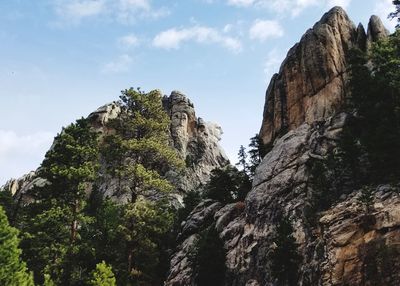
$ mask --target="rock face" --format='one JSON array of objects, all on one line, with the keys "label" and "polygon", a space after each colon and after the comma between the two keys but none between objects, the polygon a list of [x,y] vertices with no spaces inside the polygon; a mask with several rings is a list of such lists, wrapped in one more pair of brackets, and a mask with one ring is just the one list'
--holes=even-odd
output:
[{"label": "rock face", "polygon": [[340,198],[323,212],[313,215],[316,219],[315,224],[311,224],[307,212],[313,192],[311,165],[315,162],[326,157],[335,149],[341,133],[350,115],[341,111],[341,106],[348,93],[348,65],[349,49],[356,47],[366,50],[373,42],[386,36],[387,32],[378,17],[373,16],[370,21],[367,34],[361,24],[356,28],[342,9],[336,7],[323,16],[321,20],[303,36],[300,42],[291,49],[278,74],[274,75],[268,88],[261,134],[264,143],[273,145],[256,170],[252,189],[246,198],[245,202],[223,206],[215,202],[204,202],[195,208],[182,227],[179,245],[171,260],[170,274],[166,282],[168,286],[195,285],[196,272],[190,260],[191,252],[202,229],[214,225],[224,243],[227,270],[224,285],[235,286],[270,286],[277,285],[272,275],[270,254],[275,247],[275,240],[279,218],[288,217],[293,226],[295,238],[302,261],[299,266],[299,285],[400,285],[400,246],[400,185],[381,185],[371,191],[372,208],[368,208],[361,202],[362,191],[345,186],[340,191]]},{"label": "rock face", "polygon": [[[196,117],[194,106],[186,96],[179,92],[175,91],[169,96],[164,96],[163,101],[164,106],[171,119],[171,125],[170,129],[171,139],[171,143],[177,150],[183,159],[187,162],[188,168],[184,174],[176,174],[172,171],[167,174],[168,179],[172,181],[176,187],[178,194],[197,189],[200,185],[204,184],[208,181],[211,171],[215,168],[225,166],[229,161],[219,143],[221,139],[222,131],[221,127],[214,123],[206,122],[202,119]],[[117,102],[102,106],[88,116],[92,126],[100,133],[106,134],[110,131],[106,124],[110,120],[117,117],[121,110]],[[35,172],[29,174],[24,176],[19,179],[10,181],[4,186],[0,190],[9,190],[14,194],[23,193],[34,184],[38,183],[43,184],[43,179],[36,177]],[[111,197],[116,197],[115,193],[117,182],[112,178],[109,178],[100,184],[99,188],[102,192]],[[124,201],[124,198],[116,198]]]},{"label": "rock face", "polygon": [[175,176],[175,184],[184,191],[197,190],[199,186],[207,182],[211,172],[214,168],[224,166],[228,163],[228,159],[221,147],[220,148],[219,142],[223,133],[221,127],[215,123],[205,121],[201,118],[196,116],[194,106],[186,96],[177,91],[173,91],[169,97],[164,96],[163,103],[165,108],[171,119],[171,136],[174,146],[181,156],[186,162],[188,168],[183,176]]},{"label": "rock face", "polygon": [[267,90],[263,119],[260,135],[265,145],[272,144],[276,138],[297,127],[305,122],[309,123],[326,118],[334,114],[341,106],[344,99],[348,93],[347,89],[349,49],[354,48],[366,49],[373,42],[384,37],[388,34],[381,21],[377,16],[372,16],[368,26],[368,34],[360,24],[357,29],[342,8],[336,6],[323,16],[320,21],[315,24],[288,53],[280,68],[279,73],[273,76]]}]

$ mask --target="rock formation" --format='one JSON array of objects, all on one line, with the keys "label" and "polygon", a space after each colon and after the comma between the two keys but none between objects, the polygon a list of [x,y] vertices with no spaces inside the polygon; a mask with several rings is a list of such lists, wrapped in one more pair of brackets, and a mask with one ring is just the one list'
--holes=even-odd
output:
[{"label": "rock formation", "polygon": [[[171,125],[170,129],[171,139],[171,143],[177,150],[183,159],[186,160],[188,167],[184,174],[176,174],[172,171],[167,174],[169,180],[173,182],[176,187],[177,193],[181,194],[185,192],[198,189],[200,185],[206,183],[213,169],[228,164],[228,159],[218,142],[221,140],[222,131],[221,127],[214,123],[206,122],[202,119],[196,117],[194,106],[186,96],[179,92],[175,91],[169,96],[164,96],[163,101],[164,106],[171,119]],[[102,106],[88,116],[92,126],[100,133],[106,134],[110,131],[106,123],[120,114],[120,108],[117,102]],[[11,191],[13,195],[23,193],[35,184],[41,184],[45,183],[43,179],[37,177],[33,171],[27,175],[15,180],[15,179],[9,181],[0,190]],[[116,181],[112,178],[108,178],[101,182],[99,187],[102,192],[111,197],[115,197]]]},{"label": "rock formation", "polygon": [[282,217],[288,217],[293,226],[295,239],[303,261],[299,266],[300,277],[298,285],[399,285],[400,250],[398,246],[400,238],[400,185],[381,185],[371,191],[372,206],[368,210],[361,201],[362,190],[343,187],[338,201],[319,214],[314,226],[307,219],[307,207],[313,192],[311,167],[314,162],[325,157],[334,150],[349,116],[341,111],[344,100],[348,94],[348,70],[349,50],[354,47],[366,50],[375,41],[389,34],[376,16],[371,17],[367,34],[361,24],[356,28],[342,8],[335,7],[323,16],[321,20],[302,37],[301,41],[290,50],[278,73],[274,75],[268,88],[262,126],[260,134],[265,145],[270,145],[271,149],[256,170],[252,189],[244,202],[224,206],[214,201],[205,201],[196,207],[183,224],[179,237],[180,243],[171,260],[171,266],[166,285],[172,286],[195,285],[196,270],[190,258],[200,231],[214,224],[227,252],[225,285],[236,286],[246,286],[277,285],[272,275],[270,254],[273,250],[278,220]]},{"label": "rock formation", "polygon": [[313,28],[308,30],[298,43],[291,48],[280,68],[279,73],[273,76],[266,92],[266,98],[262,126],[259,134],[265,145],[272,144],[276,138],[281,136],[288,131],[296,128],[305,122],[310,123],[331,116],[339,109],[348,92],[347,86],[349,50],[353,48],[365,49],[373,42],[380,39],[388,34],[381,21],[377,16],[372,16],[368,25],[368,34],[360,24],[357,28],[351,21],[344,10],[337,6],[323,16],[320,21],[315,24]]}]

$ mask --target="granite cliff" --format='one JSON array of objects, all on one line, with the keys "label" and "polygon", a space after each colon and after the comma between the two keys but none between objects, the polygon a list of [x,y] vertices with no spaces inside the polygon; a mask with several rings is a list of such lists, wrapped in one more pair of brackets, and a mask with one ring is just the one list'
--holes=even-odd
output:
[{"label": "granite cliff", "polygon": [[349,18],[344,10],[339,7],[335,7],[323,16],[320,21],[315,24],[313,28],[308,30],[298,43],[291,48],[281,66],[279,72],[273,76],[266,92],[265,106],[260,134],[264,144],[272,144],[276,138],[298,127],[305,122],[310,123],[333,115],[341,106],[348,93],[347,85],[349,52],[351,48],[359,48],[364,50],[374,42],[389,34],[377,16],[372,16],[368,24],[367,33],[361,23],[357,28]]},{"label": "granite cliff", "polygon": [[323,16],[288,53],[278,73],[273,76],[266,93],[266,100],[262,125],[260,133],[263,142],[270,149],[256,170],[252,188],[244,203],[223,205],[217,201],[207,200],[198,205],[183,224],[179,235],[180,243],[171,260],[170,272],[166,284],[171,286],[196,285],[196,270],[190,258],[202,230],[214,225],[224,243],[226,254],[226,268],[225,285],[245,286],[277,285],[272,275],[271,254],[276,246],[275,241],[279,219],[283,217],[289,218],[301,258],[298,285],[396,285],[400,284],[398,250],[398,243],[400,239],[399,184],[383,184],[371,189],[371,205],[367,212],[361,202],[362,190],[349,187],[344,184],[336,201],[318,215],[316,222],[310,223],[307,212],[314,189],[312,169],[313,162],[322,160],[334,151],[350,115],[342,110],[349,93],[348,79],[349,63],[349,52],[351,48],[368,49],[373,42],[386,37],[388,33],[377,16],[372,16],[366,33],[361,24],[357,27],[352,23],[343,9],[335,7]]},{"label": "granite cliff", "polygon": [[[173,183],[176,188],[174,195],[179,201],[183,193],[200,188],[208,179],[212,169],[225,166],[229,162],[223,150],[219,144],[223,132],[220,126],[215,123],[205,121],[201,118],[196,117],[196,115],[193,103],[183,94],[177,91],[173,91],[170,95],[163,97],[163,105],[171,120],[170,131],[170,144],[175,147],[179,154],[187,163],[187,167],[184,174],[177,174],[172,171],[167,173],[168,179]],[[109,120],[117,117],[121,111],[117,101],[103,106],[99,108],[88,116],[92,126],[95,130],[101,134],[107,134],[113,131],[106,125]],[[17,179],[11,179],[4,186],[0,188],[0,191],[10,191],[15,198],[19,198],[35,185],[40,186],[46,184],[46,181],[37,177],[35,172],[33,171]],[[101,179],[97,183],[101,191],[106,195],[124,201],[125,197],[119,197],[116,193],[116,180],[108,176]]]}]

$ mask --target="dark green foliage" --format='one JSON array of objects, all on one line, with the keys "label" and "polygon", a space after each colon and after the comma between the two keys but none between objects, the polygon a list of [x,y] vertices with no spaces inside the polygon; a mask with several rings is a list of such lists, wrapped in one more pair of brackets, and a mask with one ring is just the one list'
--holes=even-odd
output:
[{"label": "dark green foliage", "polygon": [[178,170],[184,168],[184,163],[173,148],[169,144],[168,139],[170,120],[162,105],[162,96],[160,92],[156,90],[146,93],[140,90],[131,88],[123,91],[120,97],[121,114],[109,123],[109,127],[115,129],[116,133],[106,137],[104,141],[105,143],[102,149],[103,156],[109,167],[109,173],[121,180],[123,177],[124,189],[120,183],[120,192],[128,192],[131,198],[131,202],[134,203],[138,196],[149,190],[155,190],[166,192],[172,190],[172,186],[163,176],[166,171],[174,168]]},{"label": "dark green foliage", "polygon": [[11,225],[14,225],[15,218],[14,220],[16,209],[16,205],[17,205],[13,198],[12,193],[9,191],[3,191],[1,192],[0,193],[0,206],[2,206],[8,218]]},{"label": "dark green foliage", "polygon": [[14,228],[9,225],[6,215],[2,207],[0,205],[0,285],[11,286],[33,286],[33,278],[31,274],[27,272],[26,264],[22,261],[20,257],[21,253],[19,246],[18,231]]},{"label": "dark green foliage", "polygon": [[243,172],[247,173],[249,168],[249,167],[247,163],[247,155],[245,147],[242,144],[239,149],[238,156],[238,163],[236,163],[236,166],[240,167]]},{"label": "dark green foliage", "polygon": [[216,200],[224,204],[231,203],[235,201],[243,201],[250,190],[251,186],[251,183],[247,175],[243,172],[238,170],[234,167],[228,166],[223,169],[213,169],[209,183],[205,186],[205,197]]},{"label": "dark green foliage", "polygon": [[218,233],[215,228],[215,225],[213,225],[208,228],[204,230],[201,234],[196,246],[195,263],[196,278],[196,282],[198,286],[223,286],[226,271],[226,267],[225,263],[226,259],[226,253],[223,242],[220,238]]},{"label": "dark green foliage", "polygon": [[134,285],[161,285],[164,273],[160,273],[160,261],[163,255],[161,247],[163,241],[173,225],[174,216],[168,205],[161,201],[156,203],[143,199],[139,198],[136,202],[126,205],[123,218],[123,224],[118,227],[126,243],[126,248],[128,276],[128,282]]},{"label": "dark green foliage", "polygon": [[400,136],[400,31],[397,31],[387,39],[382,40],[374,45],[368,55],[358,50],[353,51],[351,59],[351,80],[352,96],[350,105],[357,109],[357,126],[360,127],[357,135],[360,142],[360,145],[367,155],[368,176],[366,177],[367,183],[374,183],[386,181],[390,181],[397,178],[400,174]]},{"label": "dark green foliage", "polygon": [[352,178],[348,178],[349,168],[346,161],[346,155],[339,147],[335,151],[331,151],[325,159],[312,159],[310,167],[310,173],[309,190],[307,203],[304,209],[304,213],[305,221],[311,226],[315,226],[318,220],[318,213],[328,209],[338,200],[341,194],[345,193],[347,189],[351,190],[352,186],[346,186],[346,184],[350,184]]},{"label": "dark green foliage", "polygon": [[359,202],[364,206],[365,210],[365,211],[368,215],[373,209],[373,204],[374,200],[371,188],[366,186],[362,188],[360,197],[358,199]]},{"label": "dark green foliage", "polygon": [[395,11],[390,13],[389,16],[389,18],[397,18],[398,25],[397,23],[396,28],[400,28],[400,0],[392,0],[394,6],[395,4]]},{"label": "dark green foliage", "polygon": [[177,221],[177,228],[180,228],[180,224],[185,220],[186,220],[189,215],[193,210],[201,201],[201,197],[200,193],[195,191],[191,191],[186,194],[183,200],[183,203],[184,207],[180,208],[178,211],[176,223]]},{"label": "dark green foliage", "polygon": [[39,176],[48,182],[45,186],[32,189],[28,194],[36,199],[24,209],[27,215],[22,227],[25,236],[22,244],[28,267],[34,271],[36,281],[41,283],[45,274],[49,274],[56,284],[64,283],[72,285],[82,281],[82,275],[86,270],[79,263],[79,254],[87,248],[82,242],[80,230],[84,229],[91,219],[83,212],[86,202],[86,192],[90,183],[95,180],[98,167],[98,149],[97,134],[91,131],[88,121],[83,118],[63,130],[55,139],[55,143],[46,156],[39,171]]},{"label": "dark green foliage", "polygon": [[293,286],[298,285],[298,280],[299,268],[302,258],[298,252],[298,246],[293,236],[294,231],[292,225],[287,217],[282,217],[279,222],[276,231],[276,236],[274,240],[274,249],[270,255],[271,263],[271,273],[276,282],[280,286]]},{"label": "dark green foliage", "polygon": [[93,269],[94,265],[101,261],[107,261],[113,268],[118,281],[127,281],[126,251],[126,246],[124,240],[120,238],[122,235],[119,231],[119,227],[122,223],[122,219],[124,211],[123,206],[119,205],[108,198],[104,198],[103,195],[96,190],[94,190],[91,195],[85,210],[88,215],[93,218],[88,227],[82,230],[82,239],[87,242],[88,249],[93,249],[94,251],[90,253],[86,253],[85,261],[89,264],[88,269]]},{"label": "dark green foliage", "polygon": [[248,151],[249,157],[249,174],[251,178],[253,178],[257,167],[261,162],[263,157],[263,154],[266,153],[264,149],[263,144],[260,137],[259,138],[259,134],[256,134],[254,137],[250,138],[250,145],[249,143],[250,150]]}]

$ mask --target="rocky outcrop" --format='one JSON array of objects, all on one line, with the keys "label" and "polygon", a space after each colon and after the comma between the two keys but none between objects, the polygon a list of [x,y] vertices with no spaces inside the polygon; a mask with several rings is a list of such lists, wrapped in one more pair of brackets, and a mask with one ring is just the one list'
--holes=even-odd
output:
[{"label": "rocky outcrop", "polygon": [[[178,174],[172,171],[167,173],[167,177],[176,187],[177,192],[171,195],[179,202],[181,193],[197,189],[208,181],[211,171],[215,168],[225,166],[229,161],[219,143],[221,139],[222,131],[221,127],[214,123],[206,122],[202,119],[196,117],[194,106],[186,96],[179,92],[175,91],[169,96],[163,96],[163,104],[166,111],[169,115],[171,119],[170,133],[171,137],[171,143],[186,162],[188,167],[184,174]],[[102,106],[88,116],[92,126],[98,132],[102,134],[107,134],[113,131],[106,125],[110,120],[118,117],[121,111],[120,106],[115,102]],[[35,184],[39,183],[41,184],[45,183],[43,179],[37,177],[34,171],[29,174],[24,176],[19,179],[10,181],[4,186],[0,190],[10,190],[14,194],[24,193]],[[99,182],[99,189],[105,194],[118,200],[124,201],[125,198],[119,196],[116,191],[118,183],[113,178],[107,177]]]},{"label": "rocky outcrop", "polygon": [[320,21],[315,24],[288,53],[280,68],[279,73],[273,76],[266,93],[265,105],[262,126],[260,132],[260,136],[264,144],[268,145],[273,143],[275,139],[296,128],[305,122],[309,123],[326,118],[339,111],[345,98],[349,92],[347,87],[349,51],[353,48],[359,48],[365,50],[371,43],[384,37],[388,34],[381,21],[377,16],[372,16],[368,25],[368,34],[360,24],[357,29],[342,8],[336,6],[323,16]]},{"label": "rocky outcrop", "polygon": [[171,127],[170,129],[172,141],[175,148],[186,162],[187,168],[183,176],[180,175],[170,174],[170,178],[174,181],[174,185],[184,191],[195,190],[207,182],[211,172],[215,168],[224,166],[228,163],[228,159],[223,150],[220,146],[219,142],[223,133],[221,127],[215,123],[205,121],[201,118],[196,116],[194,106],[186,96],[177,91],[173,91],[170,96],[164,96],[163,103],[165,108],[171,119]]},{"label": "rocky outcrop", "polygon": [[[245,202],[212,208],[208,205],[199,205],[189,217],[182,227],[181,242],[171,260],[171,270],[165,285],[173,286],[194,285],[195,270],[188,259],[194,246],[200,230],[214,225],[223,242],[227,255],[225,285],[236,286],[245,286],[277,285],[272,274],[271,254],[276,246],[277,224],[282,217],[287,217],[293,226],[295,238],[302,261],[299,266],[299,285],[399,285],[400,253],[400,185],[383,185],[371,189],[372,207],[367,207],[360,198],[363,192],[344,183],[334,201],[322,212],[309,213],[309,208],[316,190],[313,181],[312,166],[334,152],[347,121],[352,115],[341,111],[342,104],[348,93],[348,64],[349,50],[354,47],[366,50],[375,41],[385,37],[387,33],[379,19],[373,15],[370,20],[367,34],[361,24],[356,28],[341,8],[336,7],[323,16],[321,20],[303,36],[300,42],[291,49],[278,74],[274,75],[268,88],[261,135],[263,142],[272,146],[256,170],[252,189],[246,198]],[[336,180],[351,180],[345,176]],[[186,236],[184,229],[190,229]],[[208,219],[201,219],[207,214]]]},{"label": "rocky outcrop", "polygon": [[195,272],[190,257],[201,230],[214,224],[223,242],[227,253],[226,260],[227,271],[225,285],[239,286],[246,285],[275,285],[271,272],[271,260],[269,255],[274,248],[277,222],[281,216],[288,217],[293,225],[295,238],[302,258],[299,285],[398,285],[400,277],[395,270],[400,268],[400,187],[395,185],[382,185],[372,190],[372,208],[368,209],[360,200],[361,190],[344,190],[337,202],[318,216],[320,220],[313,226],[307,221],[306,210],[312,191],[310,166],[313,161],[322,159],[334,149],[348,117],[344,112],[326,119],[309,124],[305,123],[277,140],[274,147],[266,156],[257,170],[252,189],[244,202],[223,206],[212,201],[203,202],[192,213],[182,227],[181,242],[176,252],[172,257],[170,275],[165,285],[194,285]]}]

